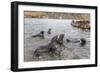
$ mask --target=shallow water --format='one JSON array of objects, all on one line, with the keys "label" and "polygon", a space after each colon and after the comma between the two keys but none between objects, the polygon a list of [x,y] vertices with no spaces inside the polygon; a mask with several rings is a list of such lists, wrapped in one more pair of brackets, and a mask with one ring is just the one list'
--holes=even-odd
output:
[{"label": "shallow water", "polygon": [[[62,55],[61,58],[62,60],[73,59],[86,59],[90,58],[90,32],[88,31],[84,31],[78,28],[76,28],[70,25],[72,20],[68,20],[52,19],[39,19],[29,18],[25,18],[24,21],[25,21],[24,28],[24,36],[25,34],[24,41],[25,41],[24,44],[24,61],[37,61],[37,58],[34,58],[34,54],[33,54],[34,52],[39,46],[44,45],[45,45],[50,42],[51,38],[56,35],[65,34],[64,41],[64,45],[68,47],[69,48],[67,48],[62,51]],[[86,40],[86,45],[83,47],[81,47],[79,43],[68,43],[66,42],[66,38],[73,40],[75,39],[79,40],[81,38],[85,38]],[[58,60],[59,58],[58,56],[54,56],[52,57],[45,53],[39,60],[40,61],[54,60]],[[32,35],[34,35],[40,32],[42,30],[46,31],[45,32],[45,39],[37,38],[39,37],[33,38],[32,39]],[[52,34],[51,35],[47,34],[47,32],[49,28],[53,29],[51,30]]]}]

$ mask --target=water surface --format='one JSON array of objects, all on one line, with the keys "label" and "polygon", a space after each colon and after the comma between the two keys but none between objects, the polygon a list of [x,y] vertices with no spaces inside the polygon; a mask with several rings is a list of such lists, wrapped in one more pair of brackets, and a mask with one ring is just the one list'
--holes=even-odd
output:
[{"label": "water surface", "polygon": [[[58,19],[39,19],[29,18],[25,18],[24,21],[25,22],[24,25],[24,61],[38,61],[34,58],[34,54],[33,53],[37,48],[38,47],[42,45],[44,45],[50,42],[51,38],[56,35],[65,34],[64,41],[65,46],[69,47],[67,48],[63,51],[62,52],[62,60],[66,60],[69,59],[67,60],[71,59],[69,60],[78,59],[86,59],[90,58],[90,32],[88,31],[84,31],[78,28],[76,28],[72,26],[71,25],[71,21],[73,20],[62,19],[64,20]],[[68,43],[66,42],[66,38],[71,39],[77,39],[79,40],[81,38],[85,38],[86,40],[86,45],[83,47],[81,47],[79,43]],[[36,38],[32,38],[32,35],[34,35],[40,32],[42,30],[46,31],[45,32],[45,39]],[[44,54],[44,55],[40,60],[42,61],[46,60],[44,61],[51,60],[58,60],[58,57],[54,57],[54,58],[49,56],[48,54]],[[50,35],[47,34],[47,32],[50,27],[52,30],[52,34]]]}]

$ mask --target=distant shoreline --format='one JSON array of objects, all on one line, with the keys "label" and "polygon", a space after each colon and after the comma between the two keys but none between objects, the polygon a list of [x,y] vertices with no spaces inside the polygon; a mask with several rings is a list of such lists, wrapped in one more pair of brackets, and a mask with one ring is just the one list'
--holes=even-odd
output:
[{"label": "distant shoreline", "polygon": [[43,12],[29,11],[25,11],[24,14],[24,18],[41,18],[54,19],[71,19],[84,20],[90,20],[90,14],[86,13],[68,13],[54,12]]}]

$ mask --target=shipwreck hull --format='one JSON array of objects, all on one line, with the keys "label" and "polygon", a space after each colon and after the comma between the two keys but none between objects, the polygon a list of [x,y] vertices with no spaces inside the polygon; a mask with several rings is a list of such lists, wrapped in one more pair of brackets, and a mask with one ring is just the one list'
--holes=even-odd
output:
[{"label": "shipwreck hull", "polygon": [[86,29],[90,30],[90,22],[88,21],[72,21],[71,25],[74,27],[84,29],[85,30]]}]

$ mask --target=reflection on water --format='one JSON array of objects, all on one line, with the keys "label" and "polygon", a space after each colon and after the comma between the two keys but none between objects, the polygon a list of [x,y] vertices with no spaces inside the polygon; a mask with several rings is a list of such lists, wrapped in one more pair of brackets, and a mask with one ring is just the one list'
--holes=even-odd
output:
[{"label": "reflection on water", "polygon": [[[33,58],[34,54],[33,53],[37,48],[38,46],[47,44],[49,41],[50,43],[50,41],[53,36],[63,34],[61,33],[65,34],[64,41],[64,45],[65,45],[70,48],[66,48],[63,52],[62,50],[62,57],[63,61],[65,58],[65,60],[70,59],[86,59],[90,58],[90,32],[88,31],[84,31],[80,29],[74,27],[70,25],[72,20],[65,20],[49,19],[37,19],[29,18],[25,18],[24,31],[24,36],[25,34],[24,41],[25,41],[24,44],[24,60],[27,61],[33,61],[37,60]],[[86,40],[86,45],[83,47],[80,46],[79,43],[67,43],[66,41],[67,37],[69,39],[76,39],[85,38]],[[45,38],[44,40],[39,38],[32,38],[31,36],[36,34],[40,32],[42,30],[46,31],[45,32]],[[52,60],[52,59],[56,60],[59,58],[55,57],[54,58],[49,56],[49,55],[44,54],[44,56],[39,60]],[[50,35],[47,34],[47,32],[50,27],[52,30],[52,34]]]}]

